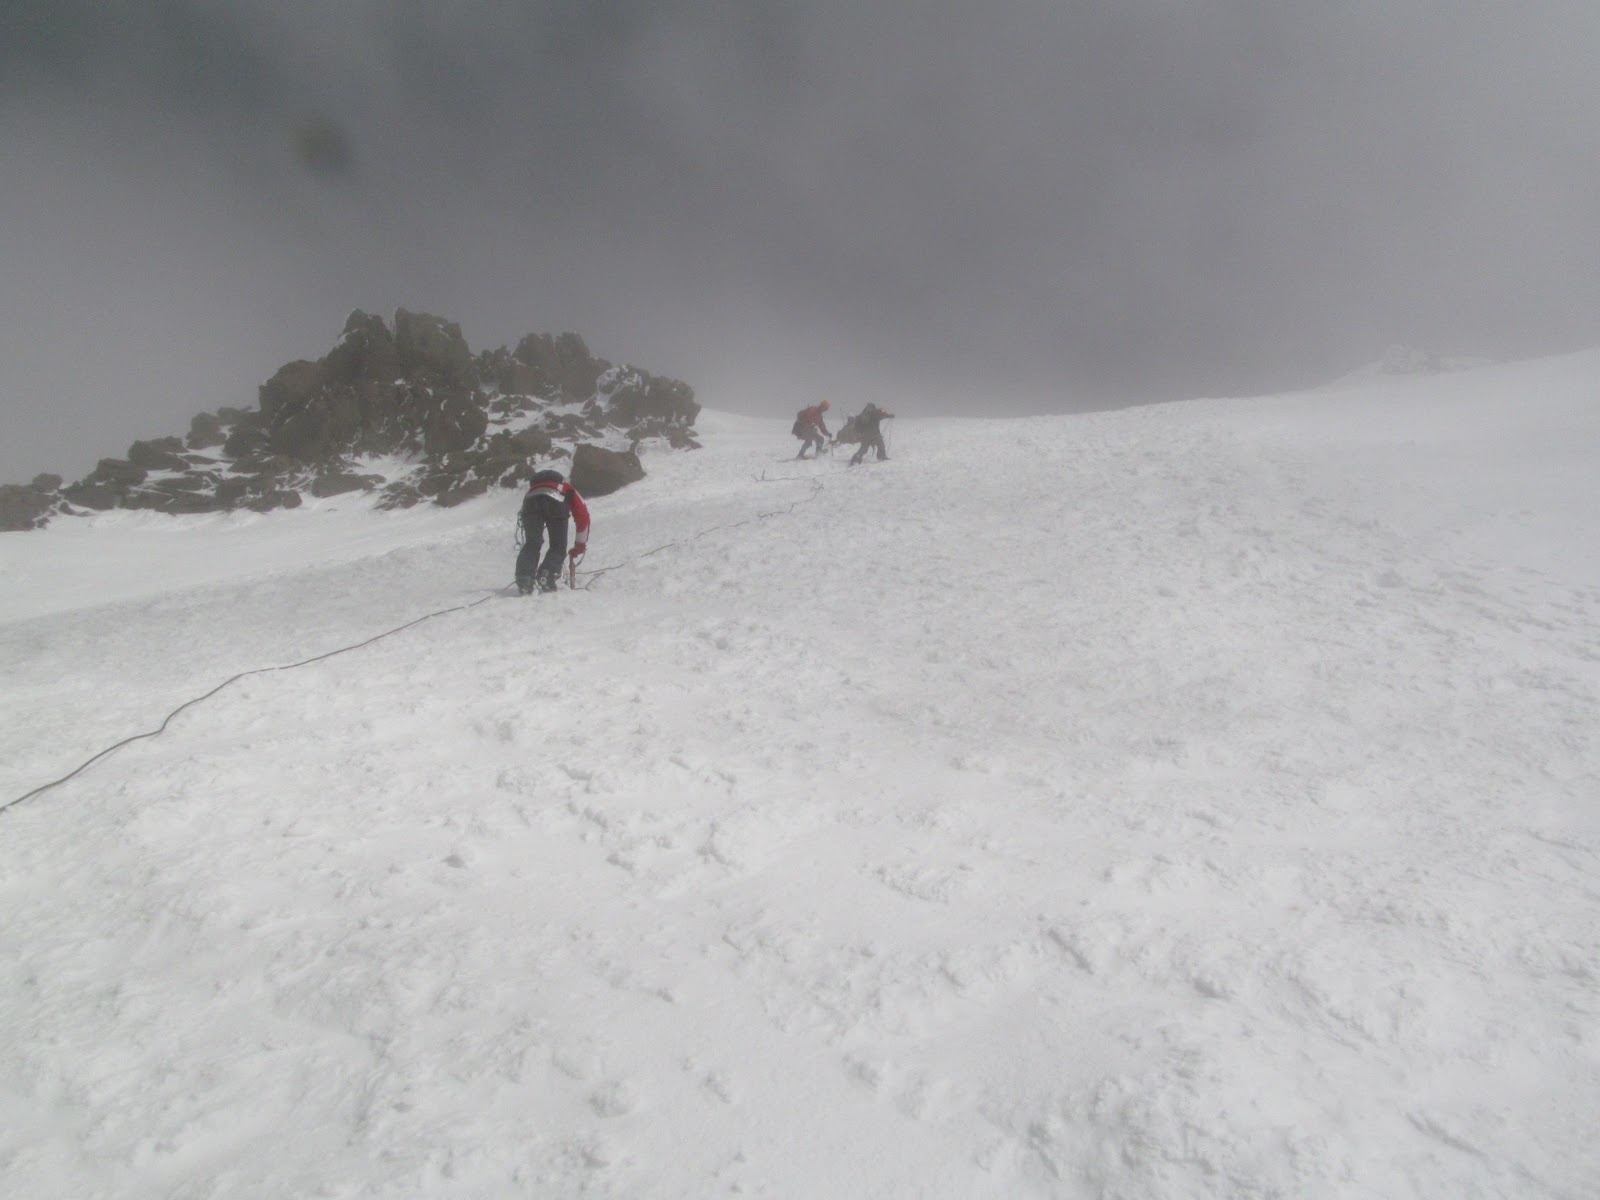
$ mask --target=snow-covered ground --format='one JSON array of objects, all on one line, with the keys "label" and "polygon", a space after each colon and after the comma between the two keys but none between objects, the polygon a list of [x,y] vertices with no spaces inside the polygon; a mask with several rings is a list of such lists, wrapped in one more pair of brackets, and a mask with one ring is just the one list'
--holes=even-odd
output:
[{"label": "snow-covered ground", "polygon": [[786,423],[704,414],[704,451],[647,458],[647,481],[597,502],[586,590],[507,598],[515,494],[450,509],[376,513],[349,496],[267,516],[171,518],[125,512],[0,538],[0,804],[11,802],[239,673],[304,661],[438,612],[388,638],[293,669],[249,674],[0,820],[0,1196],[23,1198],[577,1197],[1595,1197],[1600,1191],[1600,466],[1600,353],[1423,378],[1385,378],[1299,395],[1026,420],[895,420],[888,464],[794,463]]}]

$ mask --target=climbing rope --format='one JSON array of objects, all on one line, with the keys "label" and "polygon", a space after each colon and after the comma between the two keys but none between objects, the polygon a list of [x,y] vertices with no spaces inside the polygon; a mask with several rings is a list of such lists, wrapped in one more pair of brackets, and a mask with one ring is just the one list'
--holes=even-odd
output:
[{"label": "climbing rope", "polygon": [[[824,488],[820,480],[797,477],[783,477],[789,479],[812,483],[811,493],[783,508],[760,513],[745,519],[701,530],[686,537],[661,545],[622,562],[611,566],[581,573],[589,578],[580,590],[588,590],[599,576],[635,565],[644,559],[666,550],[689,544],[712,534],[749,525],[775,517],[789,515],[797,506],[814,500]],[[767,480],[764,475],[758,481],[780,481],[779,479]]]},{"label": "climbing rope", "polygon": [[[170,712],[155,729],[128,737],[100,751],[60,778],[40,786],[0,806],[0,814],[73,779],[95,763],[134,742],[159,736],[178,715],[216,695],[237,681],[255,675],[296,669],[365,647],[431,619],[472,608],[507,591],[502,586],[469,603],[429,613],[359,642],[292,663],[243,671],[225,680],[209,691],[185,702]],[[580,590],[588,590],[599,576],[626,568],[662,551],[687,544],[714,533],[736,528],[790,513],[801,504],[814,500],[823,489],[821,481],[813,479],[811,493],[784,508],[761,513],[747,519],[710,528],[655,548],[612,566],[582,573],[589,578]],[[576,588],[576,562],[569,560],[569,588]],[[520,547],[524,536],[519,516],[516,543]],[[764,472],[760,481],[780,481],[766,479]]]},{"label": "climbing rope", "polygon": [[504,591],[501,587],[472,602],[426,614],[355,644],[339,648],[298,662],[243,671],[225,680],[204,694],[187,701],[171,711],[156,729],[128,737],[100,751],[63,777],[38,787],[0,807],[1,814],[74,778],[95,763],[123,747],[137,741],[155,737],[164,732],[173,719],[186,710],[214,696],[238,680],[255,675],[295,669],[362,648],[433,618],[471,608],[483,603]]}]

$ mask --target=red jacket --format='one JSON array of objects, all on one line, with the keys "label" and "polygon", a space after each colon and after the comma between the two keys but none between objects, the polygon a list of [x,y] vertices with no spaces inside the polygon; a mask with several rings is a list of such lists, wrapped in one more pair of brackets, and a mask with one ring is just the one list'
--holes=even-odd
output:
[{"label": "red jacket", "polygon": [[833,437],[826,425],[821,404],[804,409],[799,415],[801,422],[805,425],[817,428],[826,436]]},{"label": "red jacket", "polygon": [[576,532],[574,549],[585,549],[590,527],[590,514],[581,496],[569,482],[535,481],[530,487],[528,493],[529,498],[547,496],[559,501],[570,513],[575,523]]}]

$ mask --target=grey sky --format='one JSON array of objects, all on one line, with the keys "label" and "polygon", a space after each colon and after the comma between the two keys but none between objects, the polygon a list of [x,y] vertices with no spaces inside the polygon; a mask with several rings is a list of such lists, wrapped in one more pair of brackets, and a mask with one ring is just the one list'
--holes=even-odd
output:
[{"label": "grey sky", "polygon": [[51,469],[75,477],[134,438],[182,431],[194,411],[255,402],[255,387],[283,361],[325,353],[350,308],[427,310],[459,321],[475,350],[535,331],[579,331],[597,353],[686,379],[712,407],[777,414],[819,395],[851,408],[870,398],[925,412],[1015,413],[1293,386],[1340,373],[1403,339],[1455,354],[1535,355],[1600,343],[1600,70],[1600,4],[1579,0],[1514,5],[1458,0],[827,1],[805,4],[592,0],[539,4],[270,0],[103,5],[82,0],[0,0],[0,482]]}]

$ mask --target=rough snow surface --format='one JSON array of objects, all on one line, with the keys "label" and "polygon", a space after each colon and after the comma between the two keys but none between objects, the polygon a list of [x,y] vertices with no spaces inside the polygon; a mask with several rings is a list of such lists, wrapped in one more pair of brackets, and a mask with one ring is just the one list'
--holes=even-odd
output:
[{"label": "rough snow surface", "polygon": [[0,539],[0,804],[49,781],[240,672],[304,661],[437,612],[402,632],[303,667],[248,676],[0,818],[0,1194],[9,1197],[1119,1197],[1594,1197],[1600,1188],[1600,539],[1599,354],[1300,395],[1010,421],[895,420],[887,464],[794,463],[786,423],[704,414],[705,451],[647,458],[647,481],[597,502],[586,590],[528,599],[492,596],[510,578],[514,494],[444,510],[377,514],[347,499],[249,519],[114,514]]}]

